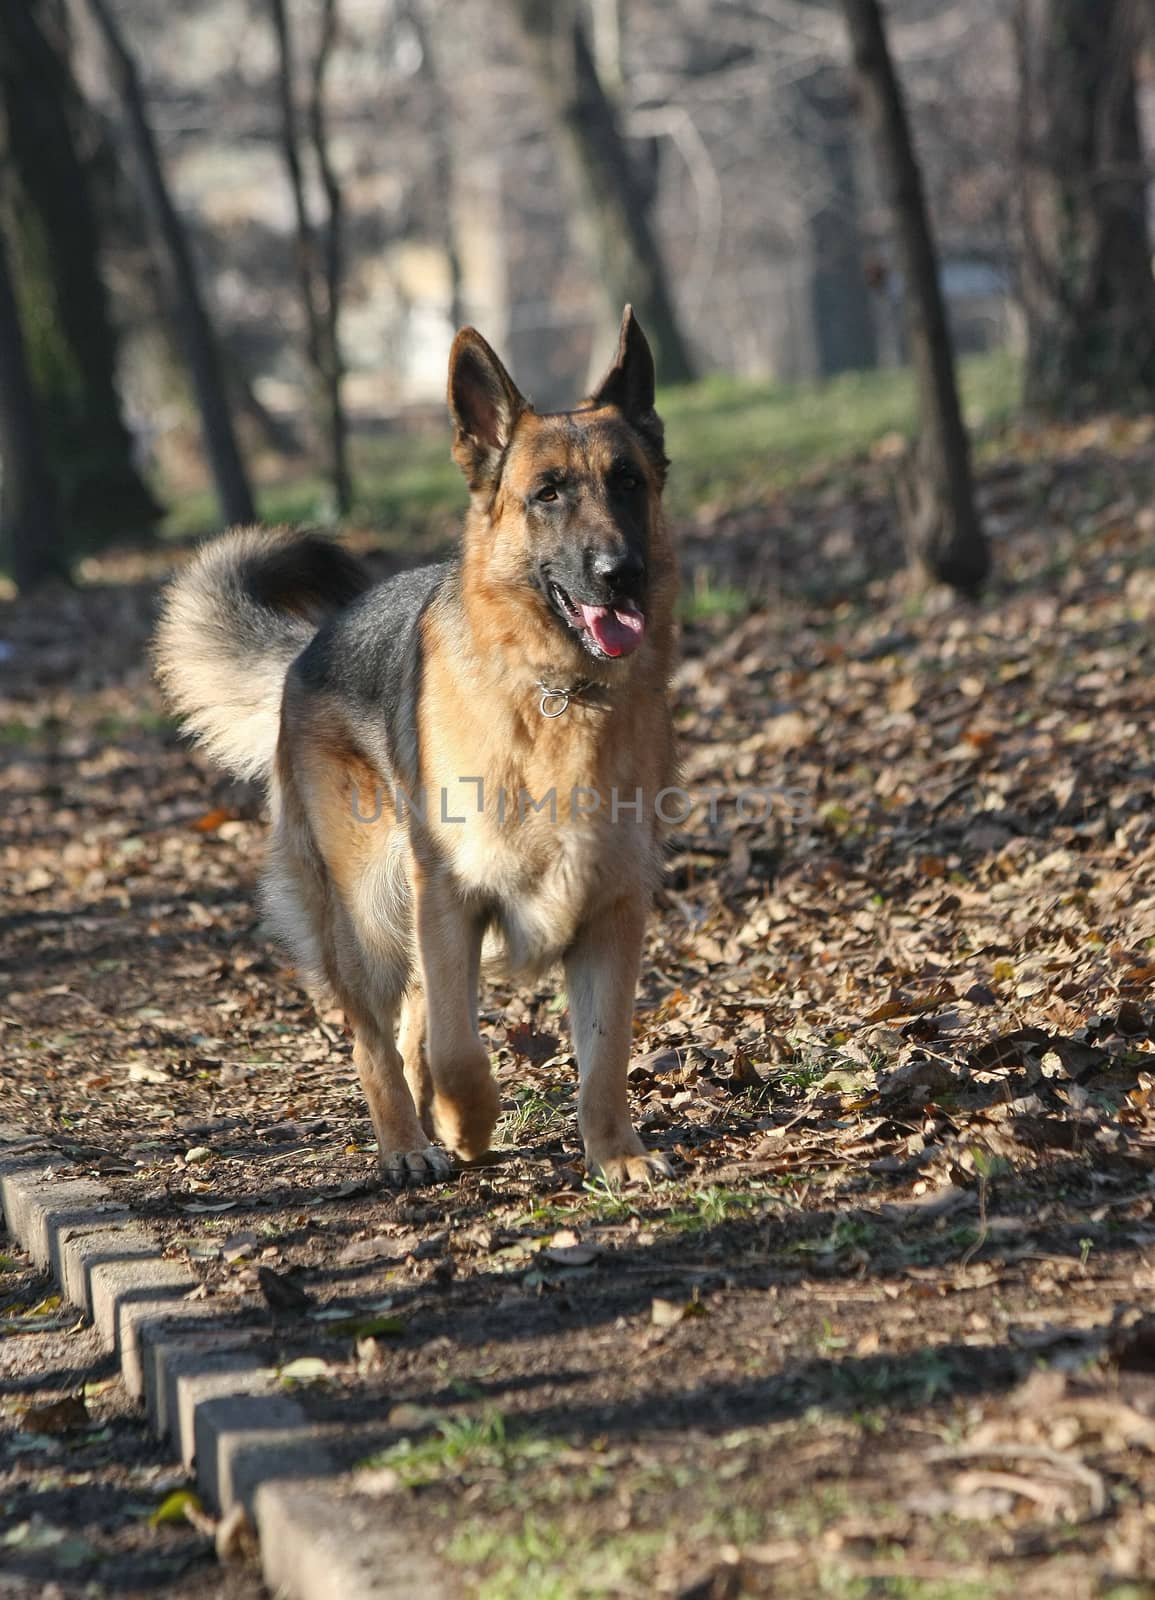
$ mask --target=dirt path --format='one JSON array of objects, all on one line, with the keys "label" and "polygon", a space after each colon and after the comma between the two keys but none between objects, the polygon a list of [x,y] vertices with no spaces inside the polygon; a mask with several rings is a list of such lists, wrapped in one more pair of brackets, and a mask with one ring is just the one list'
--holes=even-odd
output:
[{"label": "dirt path", "polygon": [[0,1596],[52,1596],[52,1600],[89,1600],[95,1595],[171,1597],[175,1600],[258,1600],[262,1588],[251,1570],[219,1567],[211,1537],[197,1533],[183,1514],[162,1518],[162,1508],[187,1487],[186,1476],[151,1439],[123,1390],[113,1358],[101,1352],[95,1334],[61,1303],[49,1279],[35,1272],[0,1234]]},{"label": "dirt path", "polygon": [[[687,781],[700,810],[679,832],[649,946],[631,1075],[640,1125],[677,1165],[677,1183],[636,1196],[586,1189],[579,1169],[566,1019],[556,987],[487,996],[485,1017],[507,1108],[497,1158],[438,1188],[397,1197],[381,1191],[339,1015],[315,1016],[257,927],[252,892],[261,835],[258,799],[212,775],[171,736],[140,663],[151,589],[124,580],[0,617],[0,636],[14,648],[3,705],[1,874],[10,905],[2,986],[3,1116],[41,1129],[145,1216],[237,1319],[266,1337],[271,1358],[318,1416],[342,1421],[370,1471],[348,1481],[461,1567],[465,1589],[491,1595],[1137,1596],[1155,1592],[1155,1306],[1155,1008],[1155,612],[1150,445],[1138,429],[1028,441],[985,474],[984,498],[1001,565],[1000,589],[977,611],[920,606],[880,579],[849,604],[770,603],[747,616],[693,619],[677,695]],[[709,555],[731,588],[769,537],[859,561],[878,506],[818,488],[803,501],[730,518]],[[261,1267],[300,1288],[308,1300],[269,1307]],[[735,796],[758,791],[769,814],[742,815]]]}]

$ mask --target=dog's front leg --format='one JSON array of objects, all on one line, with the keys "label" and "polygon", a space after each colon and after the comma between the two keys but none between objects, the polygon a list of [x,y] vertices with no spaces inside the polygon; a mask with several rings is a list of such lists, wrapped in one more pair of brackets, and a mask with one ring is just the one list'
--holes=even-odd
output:
[{"label": "dog's front leg", "polygon": [[466,1160],[478,1157],[488,1149],[499,1108],[499,1098],[488,1055],[477,1029],[477,1006],[483,925],[477,916],[461,899],[453,882],[435,870],[424,875],[416,887],[417,933],[426,1008],[426,1054],[432,1082],[432,1117],[439,1138]]},{"label": "dog's front leg", "polygon": [[628,1115],[627,1078],[635,1000],[645,919],[644,901],[640,898],[620,900],[585,924],[565,958],[566,979],[579,1074],[578,1116],[589,1171],[612,1184],[673,1176],[665,1158],[647,1152]]}]

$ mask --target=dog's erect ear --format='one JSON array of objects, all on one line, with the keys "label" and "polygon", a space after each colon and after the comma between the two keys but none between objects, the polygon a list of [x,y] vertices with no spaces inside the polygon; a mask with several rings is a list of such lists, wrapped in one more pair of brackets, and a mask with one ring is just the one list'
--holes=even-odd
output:
[{"label": "dog's erect ear", "polygon": [[633,312],[632,306],[626,305],[620,327],[617,351],[612,365],[590,398],[591,403],[600,406],[613,404],[630,416],[653,413],[655,400],[655,367],[649,344]]},{"label": "dog's erect ear", "polygon": [[528,405],[494,351],[476,330],[467,326],[459,331],[452,347],[449,364],[448,402],[455,429],[453,453],[472,490],[496,478],[503,453],[509,444],[517,420]]},{"label": "dog's erect ear", "polygon": [[651,348],[630,306],[624,308],[615,360],[588,402],[595,406],[615,405],[627,418],[649,446],[657,464],[664,470],[664,428],[655,410],[655,368]]}]

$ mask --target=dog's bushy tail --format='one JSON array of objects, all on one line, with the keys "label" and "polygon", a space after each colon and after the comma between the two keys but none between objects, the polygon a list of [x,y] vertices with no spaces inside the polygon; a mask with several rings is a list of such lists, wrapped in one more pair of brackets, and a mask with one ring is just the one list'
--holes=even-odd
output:
[{"label": "dog's bushy tail", "polygon": [[154,649],[155,669],[170,705],[215,760],[239,777],[262,778],[271,773],[278,737],[282,691],[287,670],[324,619],[370,587],[370,576],[355,558],[321,534],[284,529],[243,528],[205,545],[166,591]]}]

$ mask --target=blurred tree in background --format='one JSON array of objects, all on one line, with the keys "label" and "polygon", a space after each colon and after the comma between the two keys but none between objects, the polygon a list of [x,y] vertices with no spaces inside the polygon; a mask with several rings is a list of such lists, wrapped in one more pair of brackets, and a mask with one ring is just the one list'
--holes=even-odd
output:
[{"label": "blurred tree in background", "polygon": [[919,403],[920,432],[914,454],[900,483],[899,503],[913,560],[934,578],[970,595],[978,591],[989,574],[990,554],[975,503],[968,434],[964,425],[937,253],[903,95],[889,50],[880,0],[843,0],[863,109],[893,216],[899,257],[906,288],[907,321]]},{"label": "blurred tree in background", "polygon": [[547,118],[569,181],[579,232],[594,263],[606,300],[608,317],[618,317],[622,305],[632,301],[654,347],[659,380],[668,384],[686,383],[694,377],[694,365],[670,291],[661,247],[652,227],[644,191],[633,168],[631,154],[620,132],[617,109],[599,76],[582,8],[573,0],[546,5],[537,0],[512,0]]},{"label": "blurred tree in background", "polygon": [[[175,508],[170,527],[197,531],[257,514],[417,525],[450,503],[445,482],[409,444],[440,418],[449,343],[462,321],[482,326],[544,408],[573,402],[627,300],[637,307],[667,384],[706,380],[668,406],[703,404],[726,451],[739,436],[763,485],[780,474],[782,447],[766,437],[757,459],[754,392],[863,373],[862,416],[894,368],[913,368],[920,402],[917,439],[896,479],[903,527],[914,563],[963,591],[978,587],[988,559],[971,487],[970,449],[955,382],[956,357],[1005,350],[1006,405],[1025,360],[1027,401],[1044,414],[1155,405],[1155,302],[1147,218],[1148,127],[1155,126],[1151,0],[404,0],[0,0],[0,213],[14,298],[4,348],[21,351],[36,414],[12,431],[19,362],[5,375],[7,506],[44,475],[11,460],[20,440],[40,439],[55,484],[64,554],[149,535],[159,514],[146,474]],[[706,444],[677,480],[708,495],[720,471]],[[735,428],[719,423],[713,405],[730,405]]]},{"label": "blurred tree in background", "polygon": [[211,322],[184,225],[172,199],[157,145],[149,122],[138,71],[106,0],[88,0],[89,8],[104,41],[121,106],[125,132],[139,178],[145,210],[150,219],[165,266],[178,333],[198,405],[208,463],[214,479],[222,518],[226,523],[243,524],[257,520],[247,475],[236,440],[215,331]]},{"label": "blurred tree in background", "polygon": [[67,565],[61,543],[56,482],[44,440],[39,406],[28,365],[26,348],[3,236],[0,232],[0,461],[4,464],[0,484],[0,542],[18,588],[25,593],[53,579],[67,577]]},{"label": "blurred tree in background", "polygon": [[69,65],[69,33],[66,11],[53,0],[22,0],[0,6],[0,225],[7,241],[11,276],[22,325],[27,368],[36,394],[47,454],[58,490],[63,536],[71,553],[94,548],[112,537],[138,538],[149,535],[162,511],[138,472],[117,386],[117,349],[102,272],[101,242],[91,194],[91,127]]},{"label": "blurred tree in background", "polygon": [[878,335],[870,303],[872,290],[863,259],[860,205],[860,177],[856,170],[854,140],[848,135],[854,113],[845,72],[833,64],[823,64],[800,80],[798,91],[805,124],[828,180],[828,203],[815,206],[809,226],[814,245],[814,318],[824,372],[868,370],[878,365]]},{"label": "blurred tree in background", "polygon": [[1140,0],[1018,0],[1016,32],[1021,80],[1021,157],[1023,165],[1023,284],[1028,323],[1026,401],[1032,409],[1063,415],[1130,405],[1150,405],[1155,398],[1155,295],[1147,214],[1147,171],[1138,115],[1136,74],[1143,19]]},{"label": "blurred tree in background", "polygon": [[292,194],[296,233],[294,248],[299,294],[304,318],[306,354],[310,377],[312,419],[322,447],[337,515],[347,516],[353,502],[348,450],[348,422],[342,398],[343,362],[340,343],[340,307],[343,271],[343,203],[341,189],[331,158],[325,100],[327,75],[337,37],[338,19],[336,0],[322,0],[317,36],[310,65],[304,123],[324,202],[324,220],[314,222],[306,188],[297,97],[297,49],[286,0],[267,0],[277,46],[277,89],[280,114],[281,151]]}]

